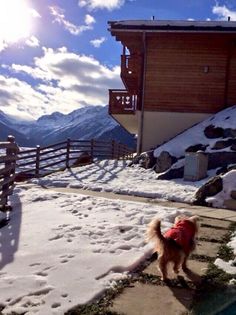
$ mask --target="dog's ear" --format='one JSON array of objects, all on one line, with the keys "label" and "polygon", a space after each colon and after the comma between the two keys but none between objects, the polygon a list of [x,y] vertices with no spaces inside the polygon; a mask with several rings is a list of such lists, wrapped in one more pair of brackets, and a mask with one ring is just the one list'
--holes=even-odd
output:
[{"label": "dog's ear", "polygon": [[200,218],[198,217],[200,216],[195,215],[193,216],[192,216],[188,219],[191,221],[196,224],[197,224]]},{"label": "dog's ear", "polygon": [[195,233],[198,234],[199,228],[199,218],[200,220],[199,216],[196,215],[189,218],[189,219],[195,226]]},{"label": "dog's ear", "polygon": [[179,221],[183,220],[183,215],[179,215],[175,217],[174,224],[178,223]]}]

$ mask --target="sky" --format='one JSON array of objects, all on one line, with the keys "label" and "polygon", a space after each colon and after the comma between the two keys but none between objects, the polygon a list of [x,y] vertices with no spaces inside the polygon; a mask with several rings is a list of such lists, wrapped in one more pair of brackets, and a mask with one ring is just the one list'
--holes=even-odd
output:
[{"label": "sky", "polygon": [[136,19],[150,20],[154,15],[155,19],[200,20],[227,20],[229,15],[232,20],[236,20],[236,0],[105,0],[45,0],[41,1],[31,0],[0,0],[0,110],[19,118],[32,119],[57,111],[64,113],[68,113],[80,107],[91,105],[108,105],[108,88],[118,89],[123,87],[120,77],[120,56],[123,47],[109,34],[107,22],[113,20]]}]

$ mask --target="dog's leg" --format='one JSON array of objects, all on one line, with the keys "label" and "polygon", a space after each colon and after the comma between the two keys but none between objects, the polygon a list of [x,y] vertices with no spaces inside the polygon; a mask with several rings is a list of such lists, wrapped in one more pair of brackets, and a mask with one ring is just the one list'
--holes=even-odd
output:
[{"label": "dog's leg", "polygon": [[185,272],[189,271],[189,268],[187,266],[187,260],[189,255],[185,255],[182,265],[182,268],[184,272]]},{"label": "dog's leg", "polygon": [[164,256],[159,256],[158,261],[160,271],[162,276],[161,279],[162,280],[164,281],[167,280],[167,264],[166,260]]},{"label": "dog's leg", "polygon": [[178,274],[180,270],[180,265],[182,264],[178,261],[175,261],[174,264],[174,268],[173,269],[176,274]]}]

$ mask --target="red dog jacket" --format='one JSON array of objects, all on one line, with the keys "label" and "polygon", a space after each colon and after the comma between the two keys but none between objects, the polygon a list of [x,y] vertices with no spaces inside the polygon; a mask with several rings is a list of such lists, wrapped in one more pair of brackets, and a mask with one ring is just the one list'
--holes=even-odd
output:
[{"label": "red dog jacket", "polygon": [[170,238],[176,241],[177,244],[181,246],[185,253],[189,253],[193,244],[193,240],[195,233],[195,224],[188,220],[180,220],[169,230],[164,234],[165,239],[166,238]]}]

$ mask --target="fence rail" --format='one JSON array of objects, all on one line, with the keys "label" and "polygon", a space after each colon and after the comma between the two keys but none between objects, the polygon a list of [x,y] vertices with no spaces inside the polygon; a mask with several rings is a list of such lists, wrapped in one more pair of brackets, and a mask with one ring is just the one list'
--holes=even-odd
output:
[{"label": "fence rail", "polygon": [[[38,177],[73,166],[92,163],[95,158],[102,159],[132,159],[134,151],[128,148],[126,145],[118,143],[113,140],[112,141],[86,140],[74,140],[68,139],[65,141],[43,147],[37,146],[31,149],[19,149],[13,136],[8,136],[7,141],[5,142],[0,142],[0,211],[8,213],[11,208],[8,204],[8,198],[13,192],[15,180],[22,180],[31,177]],[[0,225],[4,224],[8,221],[1,220]]]},{"label": "fence rail", "polygon": [[65,141],[43,147],[37,146],[33,149],[20,150],[18,154],[16,169],[17,179],[18,180],[31,177],[39,177],[49,173],[85,163],[91,163],[94,158],[101,159],[131,159],[133,155],[134,151],[126,146],[113,140],[111,141],[102,141],[93,139],[89,140],[76,140],[68,139]]}]

